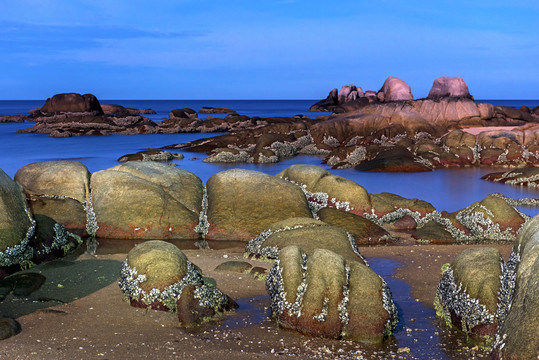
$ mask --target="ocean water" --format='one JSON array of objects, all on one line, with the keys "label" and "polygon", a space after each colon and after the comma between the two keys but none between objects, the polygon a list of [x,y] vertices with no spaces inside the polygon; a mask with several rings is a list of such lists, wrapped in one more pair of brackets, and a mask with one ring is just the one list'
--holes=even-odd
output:
[{"label": "ocean water", "polygon": [[[217,135],[217,133],[195,134],[121,135],[70,137],[72,138],[53,138],[40,134],[16,134],[17,130],[32,126],[31,122],[23,123],[0,123],[0,168],[12,178],[20,167],[33,162],[52,160],[77,160],[86,165],[91,172],[102,170],[116,165],[120,156],[146,149],[151,149]],[[539,189],[518,187],[488,182],[480,179],[486,173],[505,169],[487,168],[468,168],[466,169],[445,169],[424,173],[378,173],[360,172],[353,169],[332,170],[334,173],[355,181],[366,188],[370,193],[391,192],[405,197],[422,199],[431,203],[439,210],[456,211],[495,192],[514,198],[532,197],[539,198]],[[105,100],[101,103],[119,104],[126,107],[154,109],[158,114],[146,116],[154,121],[160,121],[168,117],[168,113],[173,109],[188,107],[197,111],[203,106],[221,106],[231,108],[244,115],[265,117],[274,116],[293,116],[301,113],[313,117],[325,113],[309,113],[308,108],[317,100]],[[302,155],[273,164],[209,164],[202,161],[206,154],[178,151],[185,155],[185,159],[175,161],[179,167],[192,172],[199,176],[205,182],[214,173],[232,168],[242,168],[260,171],[271,175],[275,175],[292,164],[311,164],[329,168],[321,163],[323,157]],[[0,101],[0,115],[23,114],[34,108],[42,107],[44,100]],[[539,100],[477,100],[499,105],[519,107],[523,105],[533,108],[539,105]],[[535,215],[539,213],[539,208],[521,208],[527,215]],[[223,113],[212,116],[225,116]]]}]

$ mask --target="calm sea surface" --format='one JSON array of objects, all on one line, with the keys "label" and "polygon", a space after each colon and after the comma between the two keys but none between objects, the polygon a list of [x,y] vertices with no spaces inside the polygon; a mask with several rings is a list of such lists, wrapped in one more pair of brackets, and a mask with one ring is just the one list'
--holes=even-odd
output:
[{"label": "calm sea surface", "polygon": [[[54,138],[39,134],[16,134],[17,130],[32,126],[31,122],[0,124],[0,168],[12,177],[19,168],[29,163],[48,160],[77,160],[86,165],[91,172],[102,170],[118,164],[117,159],[123,155],[151,148],[159,148],[167,145],[181,143],[200,138],[215,136],[217,134],[183,134],[91,136],[64,138]],[[491,193],[498,192],[513,198],[531,197],[539,198],[539,189],[529,189],[487,182],[479,178],[486,173],[504,169],[482,168],[439,170],[426,173],[377,173],[361,172],[351,169],[333,171],[337,174],[357,182],[366,188],[370,193],[391,192],[406,197],[418,198],[430,202],[439,210],[455,211],[461,209]],[[126,107],[154,109],[158,114],[146,116],[154,121],[162,121],[172,109],[188,107],[197,111],[203,106],[221,106],[231,108],[244,115],[265,117],[274,116],[291,116],[299,114],[306,114],[313,117],[324,113],[309,113],[308,109],[316,100],[169,100],[108,100],[101,103],[119,104]],[[205,181],[216,172],[238,167],[260,171],[274,175],[293,164],[313,164],[328,168],[321,164],[322,157],[308,156],[300,156],[275,164],[260,165],[250,164],[209,164],[202,161],[206,154],[183,152],[185,159],[176,161],[179,167],[191,171]],[[44,100],[0,101],[0,115],[25,114],[28,110],[43,106]],[[518,107],[525,105],[531,108],[539,106],[539,100],[483,100],[492,104]],[[539,214],[539,208],[522,208],[529,215]]]}]

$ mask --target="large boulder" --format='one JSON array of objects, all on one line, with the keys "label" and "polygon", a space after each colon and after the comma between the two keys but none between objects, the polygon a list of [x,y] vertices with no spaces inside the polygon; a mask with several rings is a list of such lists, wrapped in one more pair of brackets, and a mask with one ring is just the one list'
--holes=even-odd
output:
[{"label": "large boulder", "polygon": [[275,222],[295,217],[311,217],[312,214],[303,191],[297,186],[286,181],[260,172],[241,169],[231,169],[213,175],[207,182],[208,207],[207,216],[209,227],[206,237],[207,240],[236,240],[247,241],[255,236]]},{"label": "large boulder", "polygon": [[167,311],[177,311],[181,325],[186,327],[198,324],[208,320],[219,312],[233,309],[238,306],[233,300],[212,285],[205,284],[201,273],[175,245],[159,240],[152,240],[138,245],[129,252],[126,260],[124,261],[119,282],[120,287],[132,306]]},{"label": "large boulder", "polygon": [[82,95],[75,93],[64,93],[55,95],[51,98],[48,98],[40,110],[41,114],[49,115],[63,113],[91,112],[95,112],[97,114],[103,114],[103,111],[99,102],[95,96],[91,94],[86,94]]},{"label": "large boulder", "polygon": [[429,99],[438,99],[446,97],[456,97],[471,98],[467,85],[461,77],[440,77],[435,79],[427,97]]},{"label": "large boulder", "polygon": [[[35,227],[35,222],[30,213],[22,187],[16,182],[11,179],[4,171],[0,169],[0,268],[19,264],[32,258],[33,254],[33,250],[29,245],[30,238],[34,235]],[[0,279],[6,275],[0,270]]]},{"label": "large boulder", "polygon": [[266,286],[271,298],[272,316],[277,319],[280,327],[308,335],[332,338],[342,338],[367,343],[379,343],[392,332],[397,320],[397,312],[392,300],[390,291],[384,281],[366,265],[354,261],[348,262],[334,252],[324,249],[316,249],[308,256],[299,246],[289,246],[279,251],[279,259],[272,267],[266,281]]},{"label": "large boulder", "polygon": [[404,101],[413,100],[413,96],[411,92],[410,86],[406,84],[403,80],[390,76],[385,81],[380,91],[383,95],[382,99],[385,102],[400,101]]},{"label": "large boulder", "polygon": [[91,218],[90,193],[89,183],[91,175],[85,165],[77,161],[62,161],[47,161],[34,163],[24,166],[16,172],[14,179],[23,186],[30,206],[33,213],[48,216],[63,226],[68,230],[81,235],[86,233],[87,218]]},{"label": "large boulder", "polygon": [[202,181],[195,175],[185,170],[154,162],[130,162],[108,169],[94,173],[91,178],[92,190],[92,200],[98,225],[97,236],[105,238],[128,239],[198,239],[199,235],[194,230],[199,222],[199,216],[202,204],[203,192]]},{"label": "large boulder", "polygon": [[475,336],[488,336],[493,337],[497,328],[498,293],[500,292],[503,266],[503,260],[498,250],[494,248],[483,247],[468,249],[459,254],[451,264],[444,272],[438,287],[435,303],[438,315],[444,319],[447,324],[452,324],[461,330]]},{"label": "large boulder", "polygon": [[509,291],[509,299],[503,308],[506,312],[505,320],[498,330],[493,348],[492,358],[498,360],[505,359],[516,360],[533,359],[537,357],[539,346],[539,341],[537,335],[537,326],[539,319],[539,216],[535,216],[521,231],[514,245],[509,263],[513,260],[516,264],[516,268],[508,279],[508,285],[504,288]]},{"label": "large boulder", "polygon": [[321,221],[310,218],[303,218],[299,217],[280,221],[273,224],[247,243],[245,251],[249,254],[271,258],[277,258],[279,250],[292,245],[301,247],[305,253],[310,254],[316,249],[325,249],[330,250],[348,261],[356,261],[363,262],[364,260],[359,252],[354,238],[348,233],[340,227],[329,225]]}]

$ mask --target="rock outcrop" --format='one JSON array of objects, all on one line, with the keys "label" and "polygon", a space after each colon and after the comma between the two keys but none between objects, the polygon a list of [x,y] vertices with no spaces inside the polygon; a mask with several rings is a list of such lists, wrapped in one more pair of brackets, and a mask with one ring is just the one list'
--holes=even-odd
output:
[{"label": "rock outcrop", "polygon": [[209,320],[219,313],[237,308],[237,304],[225,294],[212,285],[206,284],[199,269],[197,269],[175,245],[159,240],[152,240],[140,244],[130,251],[123,265],[119,282],[120,287],[132,306],[160,310],[177,312],[181,325],[185,327],[193,326]]},{"label": "rock outcrop", "polygon": [[203,193],[202,181],[195,175],[185,170],[154,162],[129,162],[109,169],[93,173],[91,178],[92,198],[98,229],[96,233],[98,237],[118,239],[198,239],[199,236],[195,229],[199,222],[199,214],[201,209]]},{"label": "rock outcrop", "polygon": [[533,187],[539,187],[539,166],[537,167],[531,167],[519,169],[503,172],[497,172],[488,174],[483,176],[482,179],[490,181],[513,185]]},{"label": "rock outcrop", "polygon": [[103,114],[103,110],[97,98],[92,94],[86,94],[82,95],[75,93],[64,93],[60,94],[57,94],[50,98],[48,98],[43,106],[32,115],[37,118],[40,115],[49,116],[54,114],[71,113],[94,113],[95,115],[99,115]]},{"label": "rock outcrop", "polygon": [[224,107],[213,107],[203,106],[199,111],[199,113],[204,114],[210,114],[229,113],[234,113],[237,111]]},{"label": "rock outcrop", "polygon": [[440,99],[446,97],[471,98],[467,85],[461,77],[440,77],[435,79],[427,97],[429,99]]},{"label": "rock outcrop", "polygon": [[407,101],[413,100],[413,96],[411,92],[410,86],[400,79],[390,76],[385,81],[382,87],[377,95],[381,102]]},{"label": "rock outcrop", "polygon": [[366,343],[380,343],[391,334],[397,321],[397,310],[393,303],[390,291],[385,282],[367,266],[359,262],[345,260],[334,252],[324,249],[316,249],[309,255],[297,246],[289,246],[279,251],[278,261],[272,267],[266,281],[266,286],[272,301],[272,316],[276,318],[280,327],[311,336],[351,340]]}]

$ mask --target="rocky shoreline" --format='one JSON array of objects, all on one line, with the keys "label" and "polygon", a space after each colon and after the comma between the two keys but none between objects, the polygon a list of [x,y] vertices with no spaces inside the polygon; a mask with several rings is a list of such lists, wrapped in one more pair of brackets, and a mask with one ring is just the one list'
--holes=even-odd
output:
[{"label": "rocky shoreline", "polygon": [[[519,317],[517,307],[510,311],[514,291],[517,301],[537,301],[521,294],[518,285],[532,287],[534,273],[526,273],[524,280],[518,280],[520,261],[536,262],[535,240],[537,217],[532,220],[514,207],[518,201],[494,194],[455,213],[439,212],[429,203],[416,199],[406,199],[394,194],[370,194],[360,185],[314,165],[293,165],[274,177],[251,170],[233,169],[214,174],[205,185],[195,174],[162,163],[133,161],[91,174],[81,163],[74,161],[51,161],[26,165],[18,171],[14,181],[2,173],[2,207],[10,206],[0,222],[4,236],[0,240],[2,278],[22,268],[63,256],[82,244],[81,238],[87,238],[88,253],[96,253],[96,238],[142,241],[129,254],[121,274],[120,287],[133,306],[175,311],[183,327],[195,326],[237,306],[233,300],[216,288],[212,280],[204,277],[176,247],[162,240],[189,240],[201,248],[207,248],[209,243],[236,244],[243,241],[247,257],[276,261],[270,271],[261,269],[272,304],[272,315],[281,327],[307,335],[382,344],[392,332],[398,317],[389,287],[369,266],[357,245],[402,244],[397,234],[404,229],[410,230],[417,243],[433,242],[447,244],[487,242],[510,243],[516,240],[511,265],[494,264],[504,272],[493,294],[503,309],[503,319],[494,323],[474,301],[485,301],[468,287],[470,301],[458,301],[451,306],[460,278],[442,277],[438,303],[450,307],[440,313],[451,314],[451,310],[462,318],[465,311],[469,324],[461,330],[479,334],[490,345],[495,334],[494,347],[497,355],[502,352],[518,353],[519,349],[510,346],[513,334],[528,331],[514,324],[507,330],[505,318]],[[482,323],[500,325],[479,331],[475,328]],[[477,261],[463,261],[471,264],[474,271],[483,266]],[[458,268],[458,257],[450,267]]]}]

